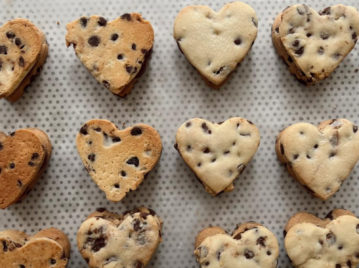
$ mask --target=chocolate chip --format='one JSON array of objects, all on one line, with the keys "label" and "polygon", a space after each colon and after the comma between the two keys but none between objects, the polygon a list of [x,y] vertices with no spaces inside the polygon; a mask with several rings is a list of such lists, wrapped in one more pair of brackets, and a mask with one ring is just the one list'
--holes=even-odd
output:
[{"label": "chocolate chip", "polygon": [[336,264],[335,268],[341,268],[341,265],[340,264]]},{"label": "chocolate chip", "polygon": [[125,177],[127,174],[123,169],[121,172],[121,176]]},{"label": "chocolate chip", "polygon": [[88,40],[88,42],[91,46],[96,47],[98,46],[100,42],[100,38],[97,36],[91,36]]},{"label": "chocolate chip", "polygon": [[147,49],[142,48],[141,51],[143,54],[147,54],[148,53]]},{"label": "chocolate chip", "polygon": [[358,129],[358,126],[353,125],[353,132],[356,133]]},{"label": "chocolate chip", "polygon": [[254,17],[252,17],[252,22],[256,28],[258,25],[258,23]]},{"label": "chocolate chip", "polygon": [[350,260],[348,260],[346,264],[347,264],[348,268],[351,268],[352,266],[352,264]]},{"label": "chocolate chip", "polygon": [[101,26],[106,26],[107,22],[107,20],[105,18],[101,17],[100,17],[98,21],[98,25]]},{"label": "chocolate chip", "polygon": [[308,38],[312,36],[312,33],[307,33],[306,35]]},{"label": "chocolate chip", "polygon": [[21,180],[17,180],[17,185],[18,187],[22,187],[23,184]]},{"label": "chocolate chip", "polygon": [[115,188],[119,189],[120,188],[120,184],[119,183],[115,183],[114,186]]},{"label": "chocolate chip", "polygon": [[126,13],[122,15],[121,18],[122,19],[124,19],[128,21],[131,21],[131,15],[128,13]]},{"label": "chocolate chip", "polygon": [[38,159],[39,155],[38,153],[33,153],[31,157],[31,160],[35,160]]},{"label": "chocolate chip", "polygon": [[0,141],[0,150],[4,149],[3,148],[3,145]]},{"label": "chocolate chip", "polygon": [[3,45],[1,45],[0,48],[0,54],[4,54],[7,55],[7,47]]},{"label": "chocolate chip", "polygon": [[318,13],[321,15],[330,15],[331,13],[331,7],[328,7],[323,10]]},{"label": "chocolate chip", "polygon": [[50,261],[51,266],[52,265],[56,264],[56,260],[51,258]]},{"label": "chocolate chip", "polygon": [[112,137],[112,140],[114,143],[122,141],[121,140],[121,138],[119,137]]},{"label": "chocolate chip", "polygon": [[109,89],[111,85],[107,80],[103,80],[102,83],[105,88]]},{"label": "chocolate chip", "polygon": [[317,54],[323,55],[324,53],[324,48],[321,46],[319,47],[317,52],[319,53]]},{"label": "chocolate chip", "polygon": [[126,64],[125,67],[127,72],[130,73],[132,72],[133,68],[131,65]]},{"label": "chocolate chip", "polygon": [[137,260],[134,264],[134,268],[143,268],[144,266],[144,265],[141,261]]},{"label": "chocolate chip", "polygon": [[271,251],[268,250],[266,253],[269,257],[272,253],[271,252]]},{"label": "chocolate chip", "polygon": [[298,47],[300,43],[299,40],[295,40],[292,44],[293,47]]},{"label": "chocolate chip", "polygon": [[6,37],[9,39],[13,39],[15,37],[15,33],[14,33],[10,31],[9,30],[6,34]]},{"label": "chocolate chip", "polygon": [[139,219],[135,219],[133,223],[134,232],[135,230],[136,232],[140,230],[141,229],[140,226],[140,220]]},{"label": "chocolate chip", "polygon": [[15,168],[15,164],[14,163],[10,163],[9,167],[11,168],[9,169],[14,169]]},{"label": "chocolate chip", "polygon": [[204,132],[210,134],[213,132],[210,130],[205,122],[203,122],[201,126]]},{"label": "chocolate chip", "polygon": [[135,127],[131,129],[131,135],[133,136],[137,136],[142,134],[142,131],[140,127]]},{"label": "chocolate chip", "polygon": [[25,62],[23,57],[21,56],[20,55],[19,61],[19,65],[20,67],[24,67],[25,66]]},{"label": "chocolate chip", "polygon": [[35,166],[35,163],[31,161],[29,161],[28,164],[30,166]]},{"label": "chocolate chip", "polygon": [[304,50],[304,46],[301,46],[301,47],[296,50],[295,49],[295,54],[298,54],[296,55],[301,56],[303,54]]},{"label": "chocolate chip", "polygon": [[134,42],[131,46],[132,50],[136,50],[136,44]]},{"label": "chocolate chip", "polygon": [[239,38],[238,38],[234,40],[234,42],[236,45],[240,45],[242,42],[243,41]]},{"label": "chocolate chip", "polygon": [[326,238],[329,244],[330,245],[334,244],[336,242],[336,238],[334,234],[330,232],[330,234],[329,232],[326,236]]},{"label": "chocolate chip", "polygon": [[284,155],[284,148],[283,144],[280,144],[280,150],[282,155]]},{"label": "chocolate chip", "polygon": [[116,41],[118,38],[120,36],[116,33],[115,33],[111,35],[111,39],[112,41]]},{"label": "chocolate chip", "polygon": [[12,132],[8,135],[13,136],[15,135],[15,132]]},{"label": "chocolate chip", "polygon": [[80,21],[81,26],[85,28],[87,26],[88,18],[84,17],[82,17],[81,16]]},{"label": "chocolate chip", "polygon": [[123,54],[118,54],[117,58],[118,60],[122,60],[123,58]]},{"label": "chocolate chip", "polygon": [[191,126],[191,122],[187,122],[186,125],[186,127],[190,127]]},{"label": "chocolate chip", "polygon": [[0,60],[0,71],[1,71],[3,63],[1,59]]},{"label": "chocolate chip", "polygon": [[337,154],[335,152],[331,152],[329,156],[331,158],[335,156]]},{"label": "chocolate chip", "polygon": [[21,264],[20,263],[19,268],[26,268],[25,265]]},{"label": "chocolate chip", "polygon": [[357,39],[357,35],[356,32],[353,32],[352,37],[353,40],[356,40]]},{"label": "chocolate chip", "polygon": [[293,63],[293,60],[291,56],[288,56],[288,60],[287,58],[288,62]]},{"label": "chocolate chip", "polygon": [[88,155],[88,159],[93,162],[95,161],[96,155],[93,153],[92,153]]},{"label": "chocolate chip", "polygon": [[233,238],[233,239],[238,240],[240,240],[242,238],[241,233],[236,234]]},{"label": "chocolate chip", "polygon": [[320,37],[324,40],[328,39],[329,37],[329,33],[325,32],[321,32],[320,35]]},{"label": "chocolate chip", "polygon": [[210,149],[207,147],[206,146],[203,150],[203,153],[210,153]]},{"label": "chocolate chip", "polygon": [[278,34],[279,32],[279,27],[276,27],[275,30]]},{"label": "chocolate chip", "polygon": [[297,154],[293,155],[293,160],[296,160],[299,156],[300,155]]},{"label": "chocolate chip", "polygon": [[0,169],[0,175],[2,171],[2,170],[1,166]]},{"label": "chocolate chip", "polygon": [[16,46],[20,46],[22,43],[21,39],[19,38],[15,38],[15,44]]},{"label": "chocolate chip", "polygon": [[83,135],[88,135],[88,128],[87,124],[86,124],[82,126],[80,130],[80,133]]},{"label": "chocolate chip", "polygon": [[3,249],[4,252],[7,252],[8,250],[8,249],[6,241],[2,241]]},{"label": "chocolate chip", "polygon": [[265,247],[265,243],[266,237],[259,237],[256,242],[256,245],[260,245],[264,247]]},{"label": "chocolate chip", "polygon": [[137,167],[139,166],[139,159],[136,157],[131,157],[126,163],[129,165],[133,165]]},{"label": "chocolate chip", "polygon": [[106,246],[106,237],[103,235],[99,236],[101,237],[96,238],[91,248],[92,250],[92,251],[96,252],[100,250],[102,248]]},{"label": "chocolate chip", "polygon": [[254,253],[251,251],[247,249],[246,249],[244,253],[244,256],[248,259],[252,259],[254,257]]},{"label": "chocolate chip", "polygon": [[217,70],[213,71],[214,74],[218,75],[224,70],[224,66],[221,67]]},{"label": "chocolate chip", "polygon": [[290,28],[288,32],[288,34],[292,34],[295,33],[295,29],[294,28]]}]

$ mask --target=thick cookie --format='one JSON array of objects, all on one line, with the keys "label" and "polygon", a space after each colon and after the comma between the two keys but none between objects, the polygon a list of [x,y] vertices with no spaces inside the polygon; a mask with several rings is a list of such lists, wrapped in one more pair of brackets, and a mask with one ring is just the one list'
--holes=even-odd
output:
[{"label": "thick cookie", "polygon": [[15,19],[8,22],[0,28],[0,98],[3,97],[10,101],[15,101],[21,97],[26,86],[29,85],[33,77],[39,73],[39,71],[46,60],[48,52],[48,46],[44,34],[34,25],[29,21],[25,19]]},{"label": "thick cookie", "polygon": [[127,192],[136,189],[143,180],[145,175],[152,170],[160,158],[162,147],[160,136],[154,128],[144,124],[139,124],[119,131],[114,124],[106,120],[95,119],[89,121],[83,125],[78,134],[76,140],[78,152],[87,170],[95,182],[105,193],[108,200],[113,201],[119,201],[125,197]]},{"label": "thick cookie", "polygon": [[8,135],[0,132],[0,208],[3,209],[23,198],[32,188],[45,169],[50,158],[52,149],[50,141],[46,133],[38,129],[32,128],[28,129],[21,129]]},{"label": "thick cookie", "polygon": [[314,195],[324,200],[326,200],[338,191],[343,181],[347,178],[359,159],[359,136],[358,127],[351,122],[345,119],[334,119],[321,122],[318,127],[308,123],[299,123],[292,125],[281,131],[276,140],[276,152],[279,160],[286,165],[291,175],[295,177],[299,182],[307,187],[312,191]]},{"label": "thick cookie", "polygon": [[232,235],[227,234],[221,227],[210,227],[203,230],[198,234],[195,243],[195,249],[194,253],[201,267],[212,268],[275,268],[277,265],[277,261],[279,253],[279,249],[278,242],[273,233],[263,226],[253,222],[249,222],[238,226]]},{"label": "thick cookie", "polygon": [[204,119],[196,118],[189,120],[180,126],[176,135],[176,142],[175,147],[178,151],[186,163],[192,170],[203,184],[206,190],[213,195],[217,195],[223,191],[229,191],[233,190],[233,182],[243,171],[256,152],[260,142],[260,136],[257,127],[251,122],[245,119],[238,117],[234,117],[220,123],[212,123]]},{"label": "thick cookie", "polygon": [[96,79],[100,83],[116,95],[124,96],[130,92],[132,88],[136,78],[142,74],[145,64],[153,45],[154,39],[154,34],[153,29],[150,23],[142,18],[140,14],[135,13],[129,14],[126,13],[120,17],[108,23],[103,17],[95,16],[81,18],[68,24],[67,29],[66,42],[67,46],[73,45],[77,56]]},{"label": "thick cookie", "polygon": [[0,267],[13,268],[66,268],[70,255],[70,244],[68,239],[64,233],[59,230],[54,228],[43,230],[33,236],[29,236],[22,232],[14,230],[8,230],[0,232]]},{"label": "thick cookie", "polygon": [[257,34],[258,21],[255,11],[247,4],[240,2],[234,2],[225,5],[219,12],[215,12],[210,8],[206,6],[188,6],[181,10],[176,19],[174,25],[174,37],[177,42],[178,46],[187,59],[212,86],[217,87],[221,86],[225,81],[229,75],[244,58],[247,54],[255,41]]},{"label": "thick cookie", "polygon": [[303,212],[297,214],[291,218],[287,224],[285,231],[285,247],[288,255],[295,267],[306,268],[318,268],[327,267],[340,268],[349,267],[347,268],[356,267],[359,263],[359,219],[349,211],[343,210],[334,210],[323,220],[311,214]]},{"label": "thick cookie", "polygon": [[289,67],[290,71],[301,81],[307,84],[310,84],[328,77],[353,48],[357,41],[357,36],[359,32],[359,12],[353,7],[341,5],[341,4],[326,8],[318,14],[318,12],[303,4],[288,7],[277,16],[272,27],[272,37],[273,43],[278,53],[283,59]]},{"label": "thick cookie", "polygon": [[86,261],[91,268],[118,267],[132,267],[141,268],[146,266],[162,240],[161,235],[162,222],[152,209],[140,208],[124,213],[123,215],[119,215],[109,212],[104,209],[98,209],[98,211],[90,215],[82,224],[77,235],[77,242],[79,250]]}]

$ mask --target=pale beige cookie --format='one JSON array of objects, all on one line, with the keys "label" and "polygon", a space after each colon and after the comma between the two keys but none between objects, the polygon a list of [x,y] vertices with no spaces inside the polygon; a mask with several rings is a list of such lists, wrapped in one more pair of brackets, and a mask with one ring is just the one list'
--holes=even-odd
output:
[{"label": "pale beige cookie", "polygon": [[29,236],[22,232],[14,230],[8,230],[0,232],[0,267],[13,268],[66,268],[70,255],[70,244],[66,235],[61,231],[54,228],[49,229],[43,230],[33,236]]},{"label": "pale beige cookie", "polygon": [[218,87],[223,84],[229,75],[244,58],[248,53],[256,38],[258,22],[256,14],[252,7],[242,2],[233,2],[225,5],[219,12],[213,11],[210,7],[204,6],[188,6],[181,10],[177,16],[174,25],[174,37],[180,49],[189,61],[209,83],[215,87]]},{"label": "pale beige cookie", "polygon": [[275,268],[277,265],[277,261],[279,253],[279,247],[278,242],[273,233],[263,226],[253,222],[248,222],[238,226],[232,235],[227,234],[221,227],[212,227],[206,228],[200,232],[197,236],[195,244],[195,249],[194,253],[201,267],[212,268]]},{"label": "pale beige cookie", "polygon": [[[26,19],[15,19],[8,22],[0,28],[0,97],[5,97],[7,98],[15,93],[19,88],[18,99],[22,94],[23,88],[30,83],[29,77],[31,77],[35,75],[34,67],[40,67],[45,62],[47,55],[47,46],[44,34],[34,25]],[[9,100],[14,101],[14,96]]]},{"label": "pale beige cookie", "polygon": [[89,121],[83,125],[78,134],[76,140],[78,152],[84,165],[94,181],[105,194],[107,199],[111,201],[119,201],[124,198],[129,191],[136,190],[139,185],[143,180],[145,175],[153,169],[159,160],[162,150],[162,145],[160,136],[154,128],[144,124],[139,124],[119,131],[114,124],[107,120],[95,119]]},{"label": "pale beige cookie", "polygon": [[91,268],[124,267],[131,267],[142,268],[146,266],[162,240],[161,235],[162,222],[152,209],[140,208],[120,215],[109,212],[104,209],[98,209],[98,211],[90,215],[82,224],[77,234],[77,240],[78,248],[83,257]]},{"label": "pale beige cookie", "polygon": [[357,36],[359,32],[359,12],[353,7],[341,5],[341,4],[326,8],[318,14],[316,11],[303,4],[289,6],[281,13],[276,18],[272,28],[272,39],[278,53],[289,66],[290,71],[300,80],[305,83],[310,84],[328,77],[353,48],[357,41]]},{"label": "pale beige cookie", "polygon": [[304,185],[312,191],[314,195],[324,200],[328,199],[338,191],[343,181],[347,178],[359,159],[359,138],[358,127],[351,122],[345,119],[334,119],[321,122],[318,127],[308,123],[297,123],[286,128],[278,136],[276,142],[276,152],[279,160],[286,165],[291,175],[295,177],[300,183]]},{"label": "pale beige cookie", "polygon": [[213,195],[217,195],[223,191],[229,191],[233,189],[233,182],[241,173],[257,151],[260,141],[260,137],[258,129],[253,123],[245,119],[238,117],[234,117],[220,123],[213,123],[203,119],[197,118],[191,119],[181,125],[176,134],[176,148],[186,163],[192,170],[203,184],[206,190]]},{"label": "pale beige cookie", "polygon": [[343,210],[335,210],[330,213],[326,219],[321,219],[311,214],[303,212],[298,213],[291,218],[287,224],[286,228],[285,245],[286,251],[294,266],[300,268],[319,268],[323,267],[344,268],[356,267],[359,263],[359,220],[354,214],[349,211]]},{"label": "pale beige cookie", "polygon": [[21,129],[8,135],[0,132],[0,208],[3,209],[23,198],[32,188],[45,169],[50,158],[52,149],[50,141],[46,133],[38,129]]},{"label": "pale beige cookie", "polygon": [[145,66],[147,57],[152,49],[154,38],[154,32],[150,23],[142,18],[140,14],[135,13],[129,14],[127,13],[109,23],[104,18],[99,16],[83,17],[68,24],[67,29],[66,42],[67,46],[73,45],[77,56],[96,79],[100,83],[113,93],[118,95],[123,96],[129,93],[134,83],[136,78],[142,74],[141,69]]}]

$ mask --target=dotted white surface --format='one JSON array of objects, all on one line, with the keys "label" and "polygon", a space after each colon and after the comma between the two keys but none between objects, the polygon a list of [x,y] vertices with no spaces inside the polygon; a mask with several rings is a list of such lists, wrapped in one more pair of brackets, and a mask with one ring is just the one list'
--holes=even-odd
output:
[{"label": "dotted white surface", "polygon": [[[233,230],[236,224],[251,220],[262,223],[276,234],[282,248],[278,267],[290,267],[283,246],[282,231],[287,220],[295,213],[303,210],[324,216],[334,208],[347,208],[359,215],[359,201],[358,166],[352,173],[335,196],[326,202],[314,198],[288,174],[287,170],[277,160],[274,149],[275,137],[282,128],[298,121],[316,123],[329,118],[344,117],[358,124],[359,46],[354,49],[330,78],[312,87],[305,87],[292,76],[273,48],[270,36],[271,25],[278,12],[297,1],[246,0],[256,10],[259,21],[259,33],[252,50],[226,83],[219,91],[208,87],[179,51],[172,35],[173,22],[178,12],[187,5],[206,4],[217,10],[227,2],[222,0],[202,1],[178,0],[174,1],[152,0],[95,0],[80,1],[60,0],[12,1],[1,0],[0,24],[17,17],[28,18],[44,31],[50,46],[49,56],[42,71],[19,101],[13,104],[0,100],[0,129],[7,133],[24,127],[37,127],[49,133],[54,149],[49,168],[24,201],[0,212],[0,229],[19,229],[31,234],[48,227],[55,227],[63,230],[69,236],[72,246],[70,267],[87,267],[76,247],[76,232],[82,221],[99,206],[119,213],[127,209],[143,205],[153,208],[164,219],[163,240],[149,267],[197,267],[193,253],[193,243],[197,232],[211,224],[221,226],[229,231]],[[132,92],[125,98],[116,97],[96,82],[76,57],[73,49],[65,46],[65,24],[84,15],[99,14],[111,20],[127,12],[139,12],[152,23],[155,31],[155,42],[152,58],[145,74],[136,84]],[[106,118],[121,127],[143,122],[155,127],[161,135],[164,147],[160,162],[136,191],[130,193],[122,202],[112,203],[108,201],[86,172],[76,151],[75,137],[82,124],[91,118]],[[254,122],[261,132],[261,144],[253,160],[242,175],[236,182],[234,191],[215,197],[209,195],[188,168],[173,147],[177,128],[189,118],[199,117],[218,122],[233,116],[241,116]],[[327,0],[304,1],[317,10],[339,2]],[[351,0],[340,3],[359,7],[359,1]]]}]

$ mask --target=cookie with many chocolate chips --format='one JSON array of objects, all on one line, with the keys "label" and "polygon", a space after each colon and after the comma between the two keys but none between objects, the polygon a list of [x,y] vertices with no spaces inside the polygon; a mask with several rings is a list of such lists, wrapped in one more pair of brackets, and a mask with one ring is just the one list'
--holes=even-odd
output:
[{"label": "cookie with many chocolate chips", "polygon": [[7,230],[0,232],[0,267],[13,268],[31,268],[29,267],[38,268],[66,268],[70,255],[70,244],[66,235],[61,231],[54,228],[39,231],[35,236],[29,236],[22,232],[14,230]]},{"label": "cookie with many chocolate chips", "polygon": [[23,95],[25,87],[29,85],[32,80],[39,72],[47,57],[48,51],[48,46],[44,35],[36,26],[26,19],[14,19],[3,25],[0,29],[0,97],[5,98],[10,101],[16,101]]},{"label": "cookie with many chocolate chips", "polygon": [[121,215],[109,212],[102,208],[91,214],[82,224],[77,233],[77,242],[78,248],[83,257],[91,268],[118,267],[131,267],[142,268],[147,265],[162,239],[161,235],[162,221],[152,209],[141,208],[126,212]]},{"label": "cookie with many chocolate chips", "polygon": [[243,171],[256,152],[260,142],[260,137],[258,128],[251,122],[243,118],[238,117],[234,117],[220,123],[213,123],[203,119],[197,118],[191,119],[181,125],[176,134],[176,148],[186,163],[192,170],[203,184],[206,190],[212,195],[216,195],[224,191],[230,191],[234,189],[233,182]]},{"label": "cookie with many chocolate chips", "polygon": [[221,86],[244,58],[248,53],[252,46],[256,38],[258,29],[258,22],[256,14],[252,7],[239,1],[227,4],[218,12],[213,11],[210,7],[204,6],[189,6],[182,9],[176,18],[174,25],[174,37],[180,50],[186,57],[189,62],[194,66],[210,85],[216,88]]},{"label": "cookie with many chocolate chips", "polygon": [[116,95],[124,96],[130,92],[137,78],[143,73],[145,65],[152,48],[154,40],[154,32],[150,23],[142,18],[140,14],[135,13],[127,14],[127,13],[114,20],[109,22],[104,18],[99,16],[83,17],[68,24],[67,29],[66,42],[67,46],[73,45],[77,56],[96,79],[100,83]]},{"label": "cookie with many chocolate chips", "polygon": [[318,127],[308,123],[297,123],[290,126],[281,131],[276,140],[276,152],[280,161],[286,165],[291,175],[295,177],[300,183],[304,185],[316,196],[324,200],[328,199],[338,191],[343,181],[347,178],[359,159],[359,136],[358,127],[351,122],[345,119],[332,119],[320,123]]},{"label": "cookie with many chocolate chips", "polygon": [[294,267],[303,268],[320,268],[324,267],[345,268],[357,267],[359,263],[359,220],[352,212],[341,209],[331,211],[325,219],[321,219],[311,214],[303,212],[298,213],[291,218],[288,222],[285,229],[286,234],[284,244],[288,255],[291,260]]},{"label": "cookie with many chocolate chips", "polygon": [[287,8],[278,15],[275,20],[272,27],[272,37],[273,43],[278,53],[289,67],[290,71],[301,81],[307,84],[311,84],[315,82],[326,78],[334,71],[347,55],[354,47],[358,39],[359,27],[359,12],[353,7],[341,5],[341,4],[326,8],[318,14],[317,12],[304,4],[299,4]]},{"label": "cookie with many chocolate chips", "polygon": [[3,209],[25,197],[26,195],[32,188],[45,169],[51,156],[52,147],[48,136],[41,130],[33,128],[27,129],[20,129],[8,135],[4,133],[0,132],[0,208]]},{"label": "cookie with many chocolate chips", "polygon": [[211,227],[203,229],[197,236],[195,243],[195,249],[194,253],[201,267],[212,268],[275,268],[277,265],[277,261],[279,253],[279,247],[278,242],[273,233],[263,226],[257,223],[249,222],[237,226],[235,231],[230,235],[225,232],[221,227]]},{"label": "cookie with many chocolate chips", "polygon": [[95,119],[89,121],[83,125],[78,134],[76,140],[78,152],[85,167],[95,182],[101,190],[105,192],[107,199],[111,201],[119,201],[123,199],[129,191],[136,189],[143,180],[145,175],[153,169],[159,160],[162,150],[162,145],[160,136],[154,128],[144,124],[138,124],[120,131],[114,124],[107,120]]}]

